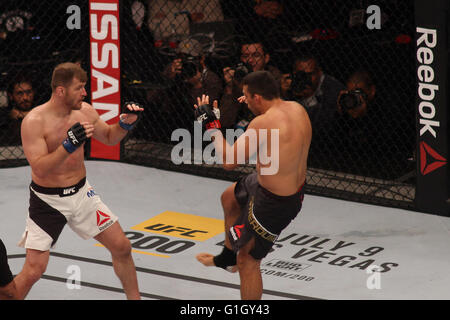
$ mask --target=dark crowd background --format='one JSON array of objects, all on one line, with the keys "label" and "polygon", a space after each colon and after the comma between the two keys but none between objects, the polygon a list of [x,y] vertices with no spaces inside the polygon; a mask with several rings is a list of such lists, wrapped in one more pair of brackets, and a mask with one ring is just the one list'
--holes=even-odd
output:
[{"label": "dark crowd background", "polygon": [[[184,128],[193,134],[193,105],[200,94],[207,94],[219,103],[223,129],[245,129],[254,116],[237,98],[242,95],[241,79],[250,72],[263,69],[271,72],[279,82],[283,99],[297,101],[307,109],[313,126],[313,137],[308,164],[307,191],[311,193],[371,203],[409,208],[413,205],[415,176],[415,81],[414,2],[395,0],[376,1],[354,0],[279,0],[275,1],[253,0],[232,1],[222,0],[120,0],[121,77],[121,98],[136,101],[145,105],[145,113],[137,128],[129,135],[122,149],[123,161],[217,178],[232,180],[253,170],[255,166],[247,165],[229,173],[211,164],[173,164],[170,151],[177,142],[170,138],[175,129]],[[25,164],[20,139],[20,123],[30,109],[46,101],[50,96],[50,73],[56,64],[67,61],[77,62],[90,72],[88,1],[55,1],[18,0],[0,2],[0,160],[1,167]],[[71,4],[80,7],[80,29],[68,30],[67,21],[71,14],[66,11]],[[373,4],[380,9],[379,28],[372,28],[376,12],[367,10]]]}]

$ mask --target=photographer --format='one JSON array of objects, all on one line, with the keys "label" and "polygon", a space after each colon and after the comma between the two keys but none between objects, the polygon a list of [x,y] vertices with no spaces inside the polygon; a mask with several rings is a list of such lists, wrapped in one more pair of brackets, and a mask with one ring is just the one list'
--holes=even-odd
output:
[{"label": "photographer", "polygon": [[277,67],[269,64],[270,60],[270,55],[265,48],[261,41],[249,39],[245,39],[241,44],[241,50],[238,63],[231,67],[227,67],[223,69],[223,75],[225,86],[224,93],[220,102],[222,128],[241,128],[245,130],[253,115],[247,107],[245,103],[241,103],[237,100],[242,94],[242,79],[249,73],[256,71],[266,70],[270,72],[279,83],[282,74]]},{"label": "photographer", "polygon": [[[164,91],[159,93],[157,99],[161,100],[164,107],[160,112],[165,115],[164,118],[170,121],[170,126],[174,128],[183,128],[193,132],[193,124],[192,119],[194,111],[191,106],[196,102],[196,98],[204,94],[209,95],[212,99],[219,100],[222,93],[223,86],[221,79],[206,66],[203,52],[201,44],[196,39],[187,39],[180,42],[176,50],[176,58],[169,64],[165,68],[162,73],[162,77],[168,80],[168,87]],[[173,118],[173,114],[178,115]]]},{"label": "photographer", "polygon": [[[346,84],[347,88],[341,91],[338,98],[338,110],[340,115],[347,118],[349,117],[353,119],[361,119],[368,115],[368,106],[374,103],[376,88],[369,74],[364,71],[357,71],[351,75]],[[373,112],[373,107],[369,109]]]},{"label": "photographer", "polygon": [[238,99],[242,94],[242,81],[245,76],[251,72],[251,67],[248,65],[241,62],[232,67],[227,67],[223,69],[224,82],[226,83],[223,96],[220,101],[221,120],[222,126],[225,130],[229,128],[234,129],[237,125],[237,123],[240,119],[242,127],[241,128],[245,130],[246,125],[253,116],[245,103],[240,103]]},{"label": "photographer", "polygon": [[375,98],[376,94],[376,87],[369,73],[365,71],[357,71],[350,76],[346,84],[346,89],[341,91],[338,98],[338,109],[339,115],[336,120],[333,127],[333,134],[329,136],[329,147],[334,157],[334,161],[338,167],[336,169],[340,171],[345,171],[350,170],[354,173],[383,178],[383,170],[390,166],[384,165],[395,157],[394,153],[389,154],[395,146],[393,142],[389,116],[387,110],[383,110]]},{"label": "photographer", "polygon": [[312,124],[314,133],[320,136],[321,131],[326,130],[336,116],[338,110],[336,102],[340,91],[344,89],[344,85],[333,77],[324,73],[316,57],[310,54],[303,54],[295,58],[294,63],[294,71],[292,75],[291,92],[293,98],[305,107],[310,117]]},{"label": "photographer", "polygon": [[190,96],[190,100],[195,102],[196,97],[200,96],[203,94],[209,95],[211,99],[218,100],[222,94],[222,82],[218,76],[207,67],[201,44],[196,39],[187,39],[180,42],[177,49],[177,57],[167,66],[163,72],[163,76],[176,82],[177,86],[185,87]]}]

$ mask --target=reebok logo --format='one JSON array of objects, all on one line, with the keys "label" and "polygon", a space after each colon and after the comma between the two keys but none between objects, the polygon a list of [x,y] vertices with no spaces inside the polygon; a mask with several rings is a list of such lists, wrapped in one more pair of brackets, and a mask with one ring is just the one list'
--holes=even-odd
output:
[{"label": "reebok logo", "polygon": [[101,226],[109,220],[110,220],[110,216],[104,213],[99,210],[96,211],[97,217],[97,226]]},{"label": "reebok logo", "polygon": [[243,229],[244,225],[242,224],[240,225],[238,225],[234,226],[234,229],[236,233],[238,238],[242,237],[241,236],[241,230]]},{"label": "reebok logo", "polygon": [[432,148],[429,145],[422,141],[420,144],[420,158],[421,174],[426,175],[439,168],[447,164],[447,160],[439,154]]},{"label": "reebok logo", "polygon": [[418,85],[418,95],[420,99],[420,103],[418,107],[418,111],[420,116],[419,122],[421,126],[420,132],[420,136],[423,136],[427,132],[437,139],[437,130],[440,126],[440,121],[436,121],[435,119],[439,111],[436,104],[436,95],[439,91],[439,85],[433,84],[435,72],[433,68],[434,54],[432,49],[436,47],[437,43],[437,30],[417,27],[416,32],[418,33],[417,46],[417,53],[416,55],[419,66],[417,72],[419,82]]},{"label": "reebok logo", "polygon": [[239,240],[239,239],[241,236],[241,230],[243,229],[244,225],[244,224],[240,225],[237,225],[230,228],[230,233],[232,237],[234,240],[235,241]]}]

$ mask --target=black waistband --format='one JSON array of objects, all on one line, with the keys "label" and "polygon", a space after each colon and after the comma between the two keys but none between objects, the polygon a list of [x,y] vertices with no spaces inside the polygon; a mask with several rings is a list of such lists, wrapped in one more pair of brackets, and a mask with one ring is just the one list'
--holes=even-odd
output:
[{"label": "black waistband", "polygon": [[85,184],[86,182],[86,177],[82,179],[76,184],[72,186],[64,187],[54,187],[56,188],[50,187],[43,187],[39,185],[37,185],[33,180],[30,185],[30,186],[35,192],[51,195],[58,195],[62,197],[66,196],[70,196],[77,193]]},{"label": "black waistband", "polygon": [[299,188],[297,192],[291,195],[285,196],[278,195],[273,193],[265,188],[259,184],[259,186],[264,194],[272,198],[282,200],[298,199],[300,197],[301,200],[303,200],[302,197],[304,190],[303,191],[305,184],[304,182]]}]

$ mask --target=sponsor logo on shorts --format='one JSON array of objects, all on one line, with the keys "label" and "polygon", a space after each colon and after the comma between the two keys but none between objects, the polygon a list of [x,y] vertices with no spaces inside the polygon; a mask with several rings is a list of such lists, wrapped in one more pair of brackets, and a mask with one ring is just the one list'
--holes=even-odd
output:
[{"label": "sponsor logo on shorts", "polygon": [[90,198],[96,195],[94,190],[92,189],[94,188],[89,188],[87,194],[88,197]]},{"label": "sponsor logo on shorts", "polygon": [[63,195],[67,195],[74,194],[76,192],[75,187],[70,187],[72,188],[67,188],[63,190]]},{"label": "sponsor logo on shorts", "polygon": [[110,226],[113,222],[108,214],[105,213],[99,210],[96,211],[97,217],[97,225],[101,231],[105,229]]},{"label": "sponsor logo on shorts", "polygon": [[244,228],[244,224],[240,224],[242,225],[237,225],[230,228],[230,232],[234,240],[236,241],[240,238],[242,233],[242,229]]}]

